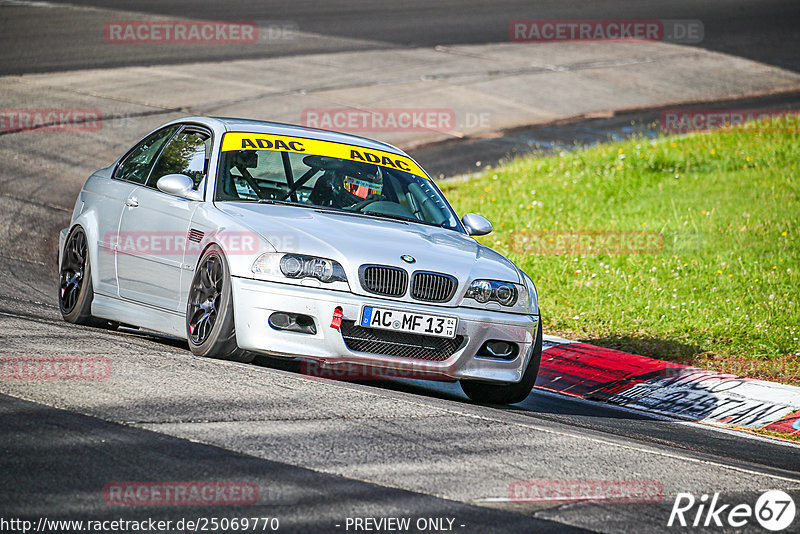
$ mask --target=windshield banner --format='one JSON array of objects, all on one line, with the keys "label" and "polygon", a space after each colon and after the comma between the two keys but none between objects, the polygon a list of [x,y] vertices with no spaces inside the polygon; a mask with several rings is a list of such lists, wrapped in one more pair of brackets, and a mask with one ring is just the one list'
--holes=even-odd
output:
[{"label": "windshield banner", "polygon": [[285,136],[239,132],[225,133],[222,143],[222,151],[255,150],[267,150],[291,152],[330,157],[380,165],[384,167],[405,171],[420,177],[428,178],[424,171],[410,158],[384,151],[322,140]]}]

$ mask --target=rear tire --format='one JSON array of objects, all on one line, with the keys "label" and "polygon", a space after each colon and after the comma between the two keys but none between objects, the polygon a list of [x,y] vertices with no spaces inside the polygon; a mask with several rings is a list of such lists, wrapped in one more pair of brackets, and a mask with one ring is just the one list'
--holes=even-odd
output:
[{"label": "rear tire", "polygon": [[93,299],[93,290],[90,261],[86,235],[82,227],[76,226],[68,235],[59,268],[59,308],[65,321],[75,324],[115,330],[119,327],[119,323],[91,316],[91,307]]},{"label": "rear tire", "polygon": [[236,340],[232,291],[229,268],[221,248],[212,244],[202,255],[191,284],[187,305],[186,318],[187,337],[191,351],[196,355],[248,363],[254,359],[255,355],[238,347]]},{"label": "rear tire", "polygon": [[80,226],[76,226],[68,235],[59,268],[59,306],[63,319],[70,323],[82,325],[94,325],[91,314],[91,306],[93,298],[93,292],[87,240],[84,230]]},{"label": "rear tire", "polygon": [[500,385],[477,381],[461,380],[460,384],[465,394],[474,402],[490,404],[513,404],[524,401],[530,393],[535,383],[541,362],[542,346],[542,324],[540,316],[536,340],[533,347],[531,358],[520,382]]}]

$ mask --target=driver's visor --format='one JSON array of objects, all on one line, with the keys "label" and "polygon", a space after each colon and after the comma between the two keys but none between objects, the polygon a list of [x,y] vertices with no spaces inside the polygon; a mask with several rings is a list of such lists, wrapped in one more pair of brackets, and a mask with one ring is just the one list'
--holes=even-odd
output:
[{"label": "driver's visor", "polygon": [[315,139],[287,136],[241,132],[228,132],[223,136],[221,151],[260,150],[270,150],[324,156],[373,164],[392,169],[404,171],[423,178],[429,179],[425,172],[410,158],[389,152],[353,145]]}]

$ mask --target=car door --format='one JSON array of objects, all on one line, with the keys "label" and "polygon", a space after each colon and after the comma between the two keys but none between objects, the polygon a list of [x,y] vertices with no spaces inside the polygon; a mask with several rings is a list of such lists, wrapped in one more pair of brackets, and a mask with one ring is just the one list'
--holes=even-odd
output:
[{"label": "car door", "polygon": [[116,250],[118,283],[120,296],[143,304],[173,311],[183,310],[179,302],[181,273],[184,268],[183,260],[187,244],[197,245],[187,240],[191,218],[200,202],[165,193],[157,188],[158,179],[169,174],[183,174],[192,178],[196,188],[202,192],[205,185],[212,139],[210,132],[195,126],[183,126],[164,147],[152,169],[145,184],[131,192],[122,215],[120,225],[120,242]]},{"label": "car door", "polygon": [[[96,182],[92,190],[86,191],[88,204],[92,206],[96,213],[98,233],[98,254],[91,267],[96,270],[97,282],[95,289],[98,293],[118,296],[115,255],[115,249],[118,242],[120,221],[125,202],[133,191],[145,182],[160,150],[179,127],[175,125],[159,129],[144,138],[123,156],[109,179]],[[97,197],[89,199],[90,195]]]}]

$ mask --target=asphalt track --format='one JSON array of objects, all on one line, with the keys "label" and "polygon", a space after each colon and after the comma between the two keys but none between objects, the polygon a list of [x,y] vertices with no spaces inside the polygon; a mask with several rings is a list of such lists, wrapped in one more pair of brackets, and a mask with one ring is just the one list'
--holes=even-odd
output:
[{"label": "asphalt track", "polygon": [[[573,0],[511,0],[487,2],[482,0],[408,1],[381,0],[370,2],[355,0],[318,1],[186,0],[167,2],[156,0],[54,0],[46,1],[2,0],[3,15],[0,19],[0,75],[90,68],[270,57],[311,53],[460,44],[507,42],[509,22],[519,19],[686,19],[702,21],[705,32],[700,46],[800,72],[800,3],[792,0],[669,0],[603,0],[588,2]],[[303,33],[296,38],[278,31],[264,32],[264,39],[255,44],[235,46],[171,46],[147,44],[132,46],[107,45],[102,38],[103,24],[109,21],[144,18],[257,21],[262,28],[292,27]]]},{"label": "asphalt track", "polygon": [[[70,326],[61,320],[55,302],[54,244],[44,230],[67,223],[76,183],[44,183],[33,174],[27,178],[32,191],[48,189],[49,202],[22,201],[10,186],[11,176],[4,176],[0,268],[0,343],[4,355],[91,355],[111,358],[112,378],[94,382],[0,382],[0,466],[0,517],[82,519],[122,518],[242,517],[241,507],[120,507],[107,504],[101,495],[105,483],[124,480],[247,480],[260,486],[260,501],[243,515],[279,517],[284,531],[338,531],[347,517],[454,517],[463,532],[567,531],[572,528],[606,532],[661,532],[677,492],[720,492],[725,502],[754,502],[761,490],[778,487],[800,498],[800,447],[666,419],[537,391],[514,407],[487,407],[469,403],[457,385],[406,381],[351,383],[307,378],[298,373],[298,362],[259,358],[250,366],[193,357],[182,342],[131,330],[110,331]],[[509,503],[509,486],[517,480],[546,480],[657,480],[666,488],[663,502],[655,504]]]},{"label": "asphalt track", "polygon": [[[52,181],[35,172],[39,165],[49,166],[88,155],[42,153],[18,155],[30,164],[30,173],[22,178],[0,164],[0,355],[86,355],[110,357],[113,372],[108,380],[56,382],[0,381],[0,518],[125,519],[200,517],[280,517],[282,532],[344,532],[347,517],[444,517],[454,519],[455,532],[663,532],[677,492],[720,493],[722,502],[752,504],[764,489],[784,489],[800,502],[800,447],[537,391],[513,408],[470,404],[456,385],[404,381],[351,383],[307,378],[297,373],[297,362],[260,358],[248,365],[197,358],[179,341],[125,329],[113,332],[64,324],[56,306],[55,230],[66,225],[80,184],[74,180]],[[359,16],[359,3],[348,8],[331,3],[323,10],[306,7],[310,30],[361,38],[363,46],[404,46],[434,42],[477,42],[503,38],[487,22],[512,18],[576,17],[577,10],[548,15],[502,6],[391,8],[363,16],[355,29],[345,25]],[[247,480],[259,485],[259,503],[244,507],[119,507],[104,502],[103,487],[111,481]],[[661,503],[509,503],[509,487],[517,480],[656,480],[667,493]],[[61,21],[66,39],[48,54],[35,32],[26,32],[30,54],[0,59],[4,71],[83,67],[137,61],[175,61],[176,57],[133,59],[76,50],[76,32]],[[236,3],[191,5],[194,18],[296,19],[304,13],[256,3],[246,4],[249,15]],[[447,175],[461,170],[449,161],[464,161],[447,146],[429,148],[423,157]],[[759,16],[743,4],[730,4],[718,17],[742,28]],[[764,46],[749,53],[786,58],[787,40],[771,49],[772,34],[761,29]],[[769,10],[765,1],[758,9],[786,30],[793,3]],[[185,17],[184,5],[137,4],[143,12]],[[553,139],[569,139],[581,125],[570,125],[564,130],[548,132]],[[662,17],[704,18],[672,10]],[[764,532],[754,522],[739,531]],[[638,1],[625,18],[636,18]],[[19,6],[7,9],[61,9]],[[15,46],[26,40],[16,33]]]}]

